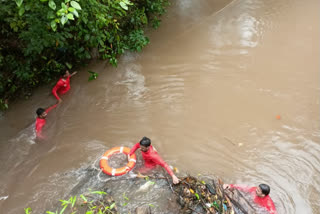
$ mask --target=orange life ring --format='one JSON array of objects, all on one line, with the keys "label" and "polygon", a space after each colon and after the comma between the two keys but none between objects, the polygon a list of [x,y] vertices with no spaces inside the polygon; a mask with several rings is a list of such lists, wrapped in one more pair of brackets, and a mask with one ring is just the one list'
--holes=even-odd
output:
[{"label": "orange life ring", "polygon": [[118,176],[123,175],[130,171],[135,166],[136,162],[136,156],[134,153],[130,156],[128,164],[126,166],[119,168],[113,168],[108,165],[108,160],[113,154],[122,153],[128,155],[129,155],[130,151],[130,148],[126,147],[115,147],[104,153],[104,154],[100,160],[100,167],[104,173],[113,176]]}]

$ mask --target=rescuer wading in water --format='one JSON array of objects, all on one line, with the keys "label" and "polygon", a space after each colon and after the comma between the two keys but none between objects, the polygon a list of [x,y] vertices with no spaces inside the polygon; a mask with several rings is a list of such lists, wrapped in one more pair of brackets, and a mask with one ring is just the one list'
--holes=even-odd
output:
[{"label": "rescuer wading in water", "polygon": [[56,104],[46,109],[40,108],[39,107],[36,111],[37,117],[35,125],[36,137],[39,139],[44,139],[44,136],[42,134],[42,130],[46,123],[46,119],[47,115],[52,109],[57,108],[55,107],[59,104]]},{"label": "rescuer wading in water", "polygon": [[146,172],[154,168],[158,165],[162,166],[168,173],[172,178],[173,183],[175,184],[179,183],[179,179],[175,176],[173,172],[169,166],[159,155],[152,146],[151,144],[151,140],[147,137],[143,137],[139,143],[137,143],[132,147],[128,156],[129,157],[139,148],[141,149],[141,153],[145,163],[144,169],[143,167],[140,171],[141,172]]},{"label": "rescuer wading in water", "polygon": [[270,189],[269,185],[265,184],[260,184],[259,186],[255,187],[249,187],[241,185],[227,184],[225,184],[223,185],[224,189],[228,188],[230,189],[235,188],[239,190],[250,194],[251,195],[254,202],[256,204],[261,207],[265,208],[270,214],[277,214],[275,206],[270,196],[269,197]]},{"label": "rescuer wading in water", "polygon": [[52,93],[58,101],[60,104],[62,101],[62,100],[58,95],[58,93],[62,95],[66,93],[70,90],[70,78],[76,74],[78,72],[73,72],[71,75],[67,69],[63,74],[63,75],[58,81],[52,90]]}]

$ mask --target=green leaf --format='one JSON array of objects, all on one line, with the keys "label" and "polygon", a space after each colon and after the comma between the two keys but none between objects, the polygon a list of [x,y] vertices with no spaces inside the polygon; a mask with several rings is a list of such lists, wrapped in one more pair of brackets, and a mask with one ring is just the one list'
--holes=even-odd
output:
[{"label": "green leaf", "polygon": [[86,203],[87,201],[86,197],[82,194],[80,196]]},{"label": "green leaf", "polygon": [[122,0],[125,4],[129,5],[133,5],[133,3],[132,3],[128,0]]},{"label": "green leaf", "polygon": [[[71,64],[67,62],[65,63],[68,68],[68,69],[72,69],[72,64]],[[76,197],[76,196],[75,195],[75,197]]]},{"label": "green leaf", "polygon": [[55,32],[57,28],[56,22],[57,21],[53,20],[51,22],[51,27],[54,32]]},{"label": "green leaf", "polygon": [[59,201],[62,202],[62,206],[63,206],[70,203],[70,201],[62,200]]},{"label": "green leaf", "polygon": [[123,2],[121,2],[119,3],[121,7],[125,10],[128,10],[128,6]]},{"label": "green leaf", "polygon": [[49,0],[48,4],[51,9],[55,10],[56,9],[56,5],[54,1],[53,0]]},{"label": "green leaf", "polygon": [[67,10],[68,8],[65,3],[61,3],[61,6],[63,10]]},{"label": "green leaf", "polygon": [[153,204],[149,204],[150,207],[154,207],[154,205]]},{"label": "green leaf", "polygon": [[68,13],[67,16],[68,19],[70,20],[74,20],[74,17],[72,13]]},{"label": "green leaf", "polygon": [[25,10],[27,11],[31,9],[31,7],[30,3],[25,5]]},{"label": "green leaf", "polygon": [[31,214],[32,209],[30,207],[23,209],[25,210],[25,214]]},{"label": "green leaf", "polygon": [[111,210],[115,207],[115,203],[111,204],[109,209]]},{"label": "green leaf", "polygon": [[47,2],[49,0],[39,0],[42,2]]},{"label": "green leaf", "polygon": [[22,4],[24,2],[22,1],[24,0],[15,0],[16,3],[19,8]]},{"label": "green leaf", "polygon": [[90,35],[88,34],[86,34],[84,38],[85,41],[88,41],[90,39]]},{"label": "green leaf", "polygon": [[57,214],[57,212],[55,212],[55,213],[50,211],[46,211],[47,214]]},{"label": "green leaf", "polygon": [[72,13],[77,17],[79,17],[79,15],[77,11],[78,10],[74,10]]},{"label": "green leaf", "polygon": [[[93,191],[90,193],[94,194],[105,195],[107,195],[107,193],[102,191]],[[97,74],[95,72],[92,73]]]},{"label": "green leaf", "polygon": [[196,193],[194,194],[198,200],[200,199],[199,195]]},{"label": "green leaf", "polygon": [[71,6],[76,9],[78,10],[82,10],[81,9],[80,5],[76,2],[75,1],[71,1]]},{"label": "green leaf", "polygon": [[24,14],[25,10],[26,9],[22,6],[21,8],[20,6],[19,12],[19,16],[22,16]]},{"label": "green leaf", "polygon": [[69,205],[65,205],[62,210],[61,210],[59,214],[63,214],[63,213],[67,207]]},{"label": "green leaf", "polygon": [[65,4],[66,3],[70,2],[70,0],[65,0]]},{"label": "green leaf", "polygon": [[63,15],[61,18],[61,24],[64,25],[68,20],[67,16]]},{"label": "green leaf", "polygon": [[48,10],[47,17],[49,19],[54,19],[55,17],[54,12],[50,10],[49,12]]},{"label": "green leaf", "polygon": [[[72,205],[70,206],[74,207],[76,200],[76,196],[74,196],[72,201]],[[70,68],[69,68],[68,64],[71,65],[68,63],[66,63],[69,69],[72,69]],[[71,66],[72,68],[72,65]]]},{"label": "green leaf", "polygon": [[69,7],[68,10],[70,12],[74,12],[76,10],[72,7]]}]

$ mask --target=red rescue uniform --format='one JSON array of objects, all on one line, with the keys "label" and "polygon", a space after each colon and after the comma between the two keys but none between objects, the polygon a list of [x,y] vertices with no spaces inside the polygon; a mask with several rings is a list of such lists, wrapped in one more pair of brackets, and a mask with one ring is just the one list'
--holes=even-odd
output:
[{"label": "red rescue uniform", "polygon": [[60,94],[64,94],[69,91],[71,87],[70,86],[70,74],[67,78],[67,79],[60,78],[59,80],[52,90],[53,95],[55,96],[57,100],[61,100],[60,99],[58,95],[58,93]]},{"label": "red rescue uniform", "polygon": [[[148,169],[151,169],[157,166],[158,165],[162,166],[168,173],[171,177],[174,174],[170,167],[169,166],[159,155],[153,148],[151,144],[147,152],[141,152],[143,158],[145,163],[145,167]],[[139,147],[140,149],[140,143],[136,143],[131,149],[129,155],[132,155]]]},{"label": "red rescue uniform", "polygon": [[[41,118],[37,117],[35,127],[36,132],[36,136],[39,138],[43,138],[42,134],[42,130],[45,124],[46,124],[46,120],[45,118]],[[47,114],[58,105],[56,104],[46,109],[45,111]]]},{"label": "red rescue uniform", "polygon": [[250,187],[239,185],[232,185],[231,183],[230,187],[233,188],[235,188],[241,191],[245,192],[250,193],[250,194],[253,198],[254,202],[258,205],[265,208],[270,214],[277,214],[275,206],[270,196],[268,195],[262,198],[257,195],[256,192],[257,187]]}]

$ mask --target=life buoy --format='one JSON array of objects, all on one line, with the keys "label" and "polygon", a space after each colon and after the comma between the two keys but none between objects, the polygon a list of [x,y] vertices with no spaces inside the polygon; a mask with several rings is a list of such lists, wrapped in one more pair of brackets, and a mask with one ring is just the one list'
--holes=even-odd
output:
[{"label": "life buoy", "polygon": [[118,176],[123,175],[130,171],[135,166],[136,162],[136,155],[134,154],[131,155],[129,159],[129,161],[126,166],[119,168],[113,168],[108,165],[108,160],[113,154],[122,153],[128,155],[129,155],[130,151],[130,148],[126,147],[115,147],[111,149],[107,151],[106,151],[100,160],[100,167],[104,173],[113,176]]}]

